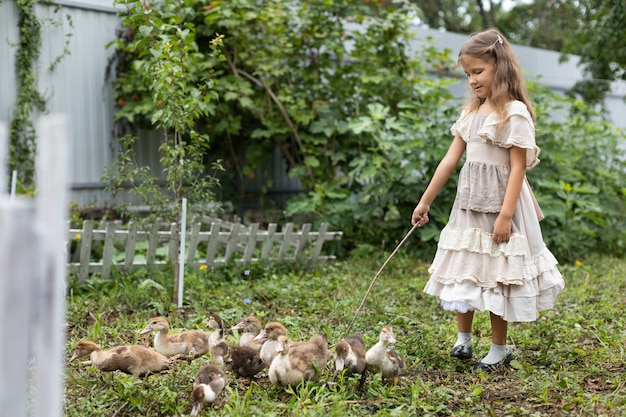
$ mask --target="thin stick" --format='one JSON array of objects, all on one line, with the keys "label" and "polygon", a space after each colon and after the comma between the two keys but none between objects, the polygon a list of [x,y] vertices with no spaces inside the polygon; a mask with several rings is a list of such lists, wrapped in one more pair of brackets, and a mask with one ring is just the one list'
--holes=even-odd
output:
[{"label": "thin stick", "polygon": [[420,226],[420,223],[416,223],[407,233],[400,243],[396,247],[394,250],[380,268],[375,276],[371,282],[360,304],[355,313],[355,314],[346,331],[346,338],[350,331],[372,288],[377,279],[387,264],[400,248],[408,238],[412,234],[416,228]]}]

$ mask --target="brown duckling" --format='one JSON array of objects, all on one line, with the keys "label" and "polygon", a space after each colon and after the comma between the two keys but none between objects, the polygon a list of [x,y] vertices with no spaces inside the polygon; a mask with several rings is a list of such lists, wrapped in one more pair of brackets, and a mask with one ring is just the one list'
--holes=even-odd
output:
[{"label": "brown duckling", "polygon": [[335,347],[333,380],[338,374],[341,375],[342,373],[346,376],[350,376],[354,374],[363,374],[366,367],[365,359],[366,351],[365,345],[361,334],[356,333],[338,343]]},{"label": "brown duckling", "polygon": [[373,373],[382,373],[383,380],[392,379],[394,385],[397,385],[399,377],[403,370],[405,365],[403,358],[396,352],[386,346],[396,342],[391,325],[384,325],[380,333],[378,342],[366,352],[365,360],[367,370]]},{"label": "brown duckling", "polygon": [[229,348],[227,357],[225,361],[225,368],[233,372],[236,378],[243,377],[253,377],[264,369],[265,365],[261,359],[259,349],[249,346],[231,346]]},{"label": "brown duckling", "polygon": [[325,368],[329,356],[327,339],[325,335],[321,334],[316,334],[307,342],[302,342],[296,343],[292,342],[285,336],[279,336],[276,349],[278,354],[272,362],[268,372],[269,379],[275,386],[295,386],[304,381],[315,381],[319,380],[320,374]]},{"label": "brown duckling", "polygon": [[209,315],[209,322],[208,327],[214,330],[209,335],[209,350],[212,360],[216,363],[223,366],[224,364],[224,358],[228,352],[228,346],[226,342],[223,322],[221,318],[218,314],[211,312]]},{"label": "brown duckling", "polygon": [[198,330],[191,330],[173,334],[168,334],[169,330],[169,323],[164,317],[154,317],[149,319],[147,327],[142,330],[140,334],[156,332],[154,339],[154,349],[165,356],[168,357],[179,355],[189,358],[195,358],[206,354],[210,348],[210,339],[211,333]]},{"label": "brown duckling", "polygon": [[286,328],[281,323],[275,322],[267,322],[263,330],[253,339],[263,341],[260,351],[260,357],[266,367],[269,367],[272,361],[277,354],[276,349],[278,345],[278,338],[281,336],[286,336]]},{"label": "brown duckling", "polygon": [[216,365],[210,364],[202,367],[197,374],[191,396],[192,407],[191,416],[197,416],[201,409],[204,403],[213,403],[223,390],[226,385],[226,376],[224,370]]},{"label": "brown duckling", "polygon": [[74,352],[69,361],[89,356],[90,360],[84,363],[89,365],[93,364],[99,371],[110,372],[118,370],[125,373],[133,375],[135,378],[152,373],[157,373],[170,368],[174,358],[170,359],[159,353],[143,345],[131,345],[119,346],[106,350],[102,350],[99,345],[91,341],[81,340],[76,343]]},{"label": "brown duckling", "polygon": [[239,346],[250,346],[259,350],[264,341],[260,340],[253,340],[261,332],[263,328],[261,323],[259,319],[253,315],[246,317],[230,329],[234,330],[243,331],[239,339]]}]

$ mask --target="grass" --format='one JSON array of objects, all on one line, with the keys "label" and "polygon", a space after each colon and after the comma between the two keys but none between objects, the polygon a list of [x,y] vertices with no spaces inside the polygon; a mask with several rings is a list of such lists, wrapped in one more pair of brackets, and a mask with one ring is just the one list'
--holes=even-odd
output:
[{"label": "grass", "polygon": [[[536,323],[510,324],[508,342],[516,347],[518,369],[486,374],[472,374],[472,363],[463,363],[448,356],[456,335],[455,315],[439,309],[435,299],[422,293],[429,265],[399,253],[380,275],[351,331],[361,332],[368,347],[376,343],[381,324],[393,324],[397,342],[394,348],[406,359],[407,367],[397,386],[381,384],[380,376],[369,377],[362,392],[353,377],[329,385],[330,372],[326,372],[319,383],[310,382],[293,389],[276,389],[264,375],[254,380],[230,378],[218,404],[204,409],[200,416],[368,416],[626,416],[626,394],[624,373],[625,345],[626,260],[597,257],[578,265],[560,265],[567,284],[554,309],[544,313]],[[303,340],[320,330],[327,333],[331,347],[341,339],[372,279],[385,258],[380,259],[354,259],[312,269],[297,265],[251,266],[249,276],[232,266],[218,270],[188,271],[185,280],[185,307],[178,310],[171,300],[171,277],[165,272],[141,273],[105,281],[93,278],[80,287],[71,282],[67,305],[68,334],[67,357],[71,355],[74,343],[82,338],[93,340],[105,348],[127,343],[151,343],[151,339],[138,336],[150,316],[165,315],[175,330],[206,327],[208,311],[217,311],[229,327],[246,315],[255,314],[264,322],[275,319],[285,324],[292,339]],[[191,363],[179,362],[172,370],[137,380],[122,373],[103,373],[75,361],[66,367],[66,416],[182,416],[190,413],[189,397],[196,371],[210,359],[202,356]],[[490,345],[489,313],[476,313],[473,332],[475,359],[483,357]]]}]

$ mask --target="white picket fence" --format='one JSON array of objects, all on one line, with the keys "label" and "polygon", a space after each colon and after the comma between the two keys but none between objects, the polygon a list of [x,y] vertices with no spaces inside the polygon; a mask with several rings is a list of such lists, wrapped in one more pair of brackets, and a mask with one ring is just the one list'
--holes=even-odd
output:
[{"label": "white picket fence", "polygon": [[8,147],[8,135],[6,126],[0,123],[0,262],[3,270],[0,276],[0,375],[0,415],[15,417],[61,417],[63,410],[63,386],[65,333],[64,329],[66,264],[62,245],[67,233],[67,169],[69,165],[67,123],[63,115],[51,115],[42,118],[37,125],[38,142],[37,171],[37,196],[33,198],[14,197],[4,191],[6,184],[6,159]]},{"label": "white picket fence", "polygon": [[[279,230],[278,225],[273,223],[264,231],[256,223],[248,226],[238,223],[231,223],[209,218],[205,218],[200,221],[193,222],[185,235],[186,248],[184,261],[187,267],[197,269],[203,267],[217,267],[230,263],[242,265],[260,261],[299,261],[309,263],[333,261],[335,256],[323,256],[322,252],[325,242],[342,239],[342,231],[328,231],[328,223],[322,223],[318,231],[312,231],[312,224],[305,224],[298,228],[294,223],[287,223]],[[109,278],[114,268],[119,272],[128,272],[140,268],[148,268],[168,263],[179,249],[171,236],[175,225],[164,225],[157,223],[149,227],[142,228],[136,223],[131,222],[125,225],[118,221],[110,221],[100,225],[91,220],[85,220],[82,229],[70,229],[68,237],[68,271],[78,276],[79,282],[85,281],[90,274],[97,273],[103,278]]]}]

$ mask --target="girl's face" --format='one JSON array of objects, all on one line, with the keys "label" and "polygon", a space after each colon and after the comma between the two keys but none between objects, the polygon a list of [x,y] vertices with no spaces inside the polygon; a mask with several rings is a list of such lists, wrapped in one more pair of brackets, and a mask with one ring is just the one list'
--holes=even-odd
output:
[{"label": "girl's face", "polygon": [[469,84],[480,99],[485,99],[491,96],[491,88],[495,73],[496,66],[493,62],[466,55],[462,55],[459,60],[463,69],[465,74],[467,75]]}]

